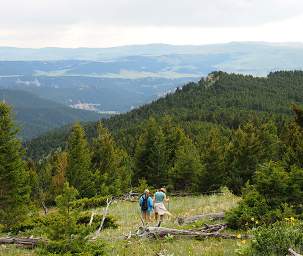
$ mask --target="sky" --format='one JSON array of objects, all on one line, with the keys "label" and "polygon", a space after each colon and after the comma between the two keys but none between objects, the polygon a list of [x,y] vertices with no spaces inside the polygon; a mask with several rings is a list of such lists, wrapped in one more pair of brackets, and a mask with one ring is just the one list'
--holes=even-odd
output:
[{"label": "sky", "polygon": [[188,44],[197,45],[238,41],[296,42],[303,42],[303,0],[0,0],[0,46],[30,47],[34,48],[47,47],[109,47],[122,45],[137,44],[163,43],[179,45]]}]

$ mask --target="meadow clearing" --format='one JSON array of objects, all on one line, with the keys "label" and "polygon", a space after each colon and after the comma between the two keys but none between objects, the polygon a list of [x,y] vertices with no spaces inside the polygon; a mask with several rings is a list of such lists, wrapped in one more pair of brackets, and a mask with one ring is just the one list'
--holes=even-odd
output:
[{"label": "meadow clearing", "polygon": [[[115,218],[119,227],[115,229],[105,229],[101,232],[100,237],[106,244],[106,251],[108,255],[124,256],[128,255],[141,256],[139,255],[153,256],[157,255],[166,256],[176,256],[181,255],[185,256],[202,255],[216,256],[223,255],[235,255],[241,241],[219,239],[215,238],[202,240],[184,239],[179,239],[170,236],[163,239],[154,240],[150,239],[137,239],[133,238],[129,240],[123,239],[124,235],[136,231],[141,224],[140,215],[140,208],[136,202],[122,201],[116,201],[109,207],[109,214]],[[179,228],[175,221],[177,217],[190,216],[203,213],[210,213],[224,211],[228,210],[237,205],[239,198],[233,195],[230,192],[226,191],[221,194],[198,196],[176,197],[171,197],[169,205],[169,210],[173,215],[170,219],[166,219],[162,225],[164,227],[170,227]],[[19,249],[13,246],[0,246],[0,255],[38,255],[37,251]],[[99,213],[103,213],[103,208],[92,209]],[[192,227],[204,224],[201,222],[192,225]],[[149,225],[156,225],[155,220]]]}]

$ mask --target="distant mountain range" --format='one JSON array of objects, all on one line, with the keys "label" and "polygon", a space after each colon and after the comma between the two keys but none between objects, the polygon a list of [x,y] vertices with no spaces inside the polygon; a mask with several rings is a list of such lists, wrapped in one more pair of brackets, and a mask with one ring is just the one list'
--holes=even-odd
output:
[{"label": "distant mountain range", "polygon": [[[230,73],[251,74],[255,76],[266,76],[269,72],[279,70],[303,70],[303,44],[290,43],[280,44],[257,42],[232,42],[234,43],[194,46],[177,46],[161,44],[141,45],[126,46],[109,48],[76,48],[72,49],[60,48],[47,48],[35,49],[4,47],[0,47],[0,89],[19,90],[18,95],[23,91],[29,92],[32,98],[35,94],[41,100],[46,99],[59,104],[60,113],[73,113],[72,117],[68,117],[63,120],[63,116],[57,115],[57,121],[54,115],[50,124],[41,119],[43,129],[36,128],[28,129],[28,125],[35,124],[37,128],[40,124],[27,115],[32,112],[25,112],[21,109],[17,114],[18,120],[34,120],[24,127],[23,136],[28,139],[50,128],[69,123],[77,119],[84,121],[96,118],[97,114],[93,113],[73,116],[76,112],[69,107],[88,109],[96,112],[108,114],[127,112],[175,91],[177,87],[181,87],[188,82],[196,82],[202,77],[213,71],[221,70]],[[28,101],[28,108],[34,108],[37,115],[48,112],[39,106],[40,102]],[[24,99],[19,96],[20,102]],[[63,112],[62,107],[66,107]]]},{"label": "distant mountain range", "polygon": [[15,60],[30,61],[34,60],[47,61],[70,60],[83,60],[80,62],[56,63],[58,62],[45,63],[45,67],[35,66],[37,63],[28,64],[25,68],[34,70],[36,75],[46,74],[56,75],[77,74],[103,76],[125,77],[127,75],[132,76],[132,78],[158,76],[177,77],[206,75],[209,71],[220,70],[228,72],[244,73],[265,76],[268,72],[278,70],[291,70],[303,68],[303,44],[297,43],[282,43],[246,42],[234,42],[225,44],[202,45],[192,46],[188,45],[178,46],[161,44],[139,45],[126,46],[107,48],[45,48],[37,49],[4,47],[0,47],[0,60],[7,60],[11,61]]},{"label": "distant mountain range", "polygon": [[[11,105],[16,118],[17,123],[21,130],[19,135],[22,139],[26,140],[37,136],[50,130],[78,121],[94,121],[99,120],[102,116],[94,112],[82,110],[74,109],[58,103],[38,97],[28,92],[16,90],[0,90],[0,99]],[[104,118],[107,115],[103,115]]]}]

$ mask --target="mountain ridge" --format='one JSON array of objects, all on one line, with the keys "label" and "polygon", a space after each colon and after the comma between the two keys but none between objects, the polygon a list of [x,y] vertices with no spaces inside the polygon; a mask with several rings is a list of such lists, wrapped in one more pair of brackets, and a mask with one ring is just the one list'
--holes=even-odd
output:
[{"label": "mountain ridge", "polygon": [[[140,129],[140,125],[150,117],[160,118],[167,115],[171,117],[173,121],[180,126],[189,134],[195,134],[202,129],[205,133],[210,126],[216,126],[225,129],[236,129],[242,124],[248,121],[256,118],[263,119],[273,119],[281,129],[283,123],[292,117],[291,104],[303,104],[303,71],[282,71],[268,74],[266,78],[254,77],[250,75],[234,74],[230,74],[223,72],[212,72],[213,80],[203,79],[196,83],[192,82],[157,100],[133,110],[127,113],[115,116],[103,121],[104,125],[109,128],[120,145],[130,151],[134,150],[132,141]],[[61,130],[57,130],[55,134],[49,133],[27,143],[29,156],[36,158],[41,156],[42,151],[47,154],[48,152],[57,147],[64,147],[69,128],[67,127]],[[95,136],[96,123],[91,123],[86,125],[87,134],[89,138]],[[44,141],[43,150],[39,149],[40,141]]]},{"label": "mountain ridge", "polygon": [[36,137],[52,129],[78,121],[97,121],[102,115],[89,111],[73,109],[62,104],[45,99],[28,92],[20,90],[16,90],[0,89],[0,100],[4,101],[12,107],[18,126],[22,129],[19,135],[24,140]]}]

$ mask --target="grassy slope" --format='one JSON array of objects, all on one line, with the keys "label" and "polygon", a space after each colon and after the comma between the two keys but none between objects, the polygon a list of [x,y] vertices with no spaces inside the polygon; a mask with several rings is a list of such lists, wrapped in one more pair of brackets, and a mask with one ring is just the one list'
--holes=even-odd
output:
[{"label": "grassy slope", "polygon": [[[117,218],[119,229],[107,229],[102,232],[100,238],[106,241],[108,245],[108,255],[132,255],[139,256],[144,255],[149,256],[153,256],[160,252],[165,253],[164,255],[184,256],[187,255],[210,255],[214,256],[225,255],[234,255],[237,247],[237,242],[232,240],[228,240],[210,239],[201,241],[185,239],[142,240],[133,239],[129,241],[125,241],[120,238],[131,231],[135,231],[140,226],[140,210],[137,203],[127,202],[126,201],[114,203],[110,208],[110,214]],[[201,213],[206,213],[224,211],[229,209],[235,206],[240,199],[236,197],[228,192],[222,195],[218,195],[191,197],[185,197],[171,198],[170,206],[170,211],[173,215],[172,220],[166,220],[163,226],[168,227],[177,227],[174,223],[174,219],[179,216],[189,216]],[[23,250],[17,249],[11,246],[0,247],[0,255],[36,255],[34,251]],[[98,212],[103,212],[103,209],[97,209]]]},{"label": "grassy slope", "polygon": [[[119,241],[115,240],[123,234],[129,234],[130,231],[134,231],[140,226],[140,211],[136,203],[124,202],[120,202],[111,206],[110,213],[118,219],[119,227],[118,229],[107,229],[102,232],[102,239],[106,240],[109,244],[110,255],[154,255],[160,252],[165,252],[165,255],[211,255],[215,256],[220,255],[234,255],[234,252],[237,247],[237,242],[229,240],[210,239],[202,241],[183,239],[161,240],[149,241],[143,240]],[[227,210],[235,206],[240,199],[228,193],[221,195],[190,197],[172,198],[170,204],[170,211],[173,215],[172,220],[166,220],[163,226],[168,227],[177,227],[174,223],[174,219],[179,216],[189,216],[201,213],[217,212]]]}]

